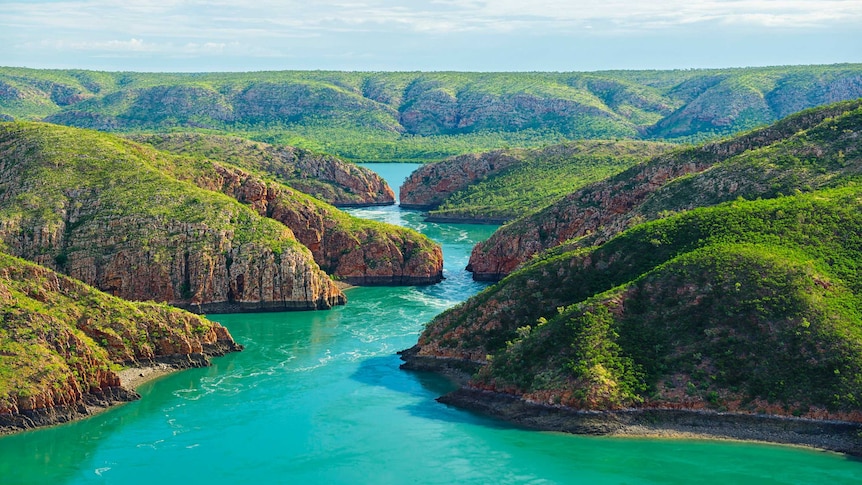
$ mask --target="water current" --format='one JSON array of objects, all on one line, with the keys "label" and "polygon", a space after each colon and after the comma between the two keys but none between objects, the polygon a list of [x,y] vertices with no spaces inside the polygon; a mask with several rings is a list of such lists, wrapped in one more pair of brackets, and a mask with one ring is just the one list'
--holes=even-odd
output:
[{"label": "water current", "polygon": [[[841,455],[799,448],[736,442],[588,437],[530,431],[439,404],[433,399],[453,388],[451,382],[436,376],[398,370],[396,351],[413,345],[425,322],[438,313],[483,289],[463,271],[473,244],[490,236],[495,226],[423,223],[419,213],[385,207],[350,210],[354,215],[412,227],[440,242],[444,249],[446,281],[426,287],[348,289],[348,305],[328,311],[223,315],[210,316],[227,326],[246,351],[215,359],[212,367],[179,372],[139,387],[142,399],[79,422],[0,438],[0,484],[27,483],[73,484],[272,483],[321,484],[402,483],[421,484],[576,483],[590,484],[705,483],[862,483],[862,462]],[[370,164],[395,187],[417,166]]]}]

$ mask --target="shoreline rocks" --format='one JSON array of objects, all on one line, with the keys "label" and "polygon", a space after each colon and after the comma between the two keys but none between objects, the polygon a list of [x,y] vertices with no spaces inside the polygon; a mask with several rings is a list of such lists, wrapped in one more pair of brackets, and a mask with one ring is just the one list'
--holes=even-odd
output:
[{"label": "shoreline rocks", "polygon": [[765,415],[727,413],[699,410],[671,409],[631,409],[608,411],[578,411],[569,408],[531,403],[509,395],[463,387],[436,400],[441,403],[484,414],[535,430],[564,432],[573,434],[619,436],[697,437],[715,439],[728,439],[804,446],[843,453],[858,457],[862,456],[862,423]]},{"label": "shoreline rocks", "polygon": [[804,446],[862,457],[862,423],[836,420],[827,420],[760,414],[725,413],[699,409],[671,409],[653,408],[600,411],[581,411],[562,406],[529,402],[513,395],[474,388],[469,385],[470,378],[483,364],[462,359],[419,355],[420,348],[416,346],[398,352],[404,362],[399,368],[410,371],[433,372],[452,379],[461,387],[436,399],[440,403],[485,415],[533,430],[561,432],[584,435],[680,438],[727,439]]}]

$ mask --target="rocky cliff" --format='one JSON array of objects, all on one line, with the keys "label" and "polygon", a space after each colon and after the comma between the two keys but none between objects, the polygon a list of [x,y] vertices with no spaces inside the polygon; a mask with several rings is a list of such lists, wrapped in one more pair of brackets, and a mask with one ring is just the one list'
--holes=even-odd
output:
[{"label": "rocky cliff", "polygon": [[372,171],[329,155],[317,154],[310,151],[288,146],[276,146],[235,137],[197,134],[156,134],[130,136],[134,140],[150,144],[161,150],[179,154],[203,157],[255,172],[264,172],[274,176],[287,185],[337,207],[350,207],[394,204],[394,193],[385,181]]},{"label": "rocky cliff", "polygon": [[324,271],[347,283],[357,285],[423,285],[441,282],[443,261],[441,247],[415,231],[351,217],[334,208],[276,182],[268,181],[237,168],[214,163],[206,167],[207,162],[199,162],[194,173],[196,184],[207,189],[224,193],[254,208],[260,215],[279,221],[291,229],[301,243],[310,249],[316,261]]},{"label": "rocky cliff", "polygon": [[189,313],[160,304],[127,302],[110,296],[80,282],[58,274],[46,268],[0,253],[0,419],[0,433],[59,423],[91,414],[93,409],[140,398],[134,391],[123,387],[117,372],[121,366],[146,366],[161,362],[175,368],[195,367],[209,365],[209,358],[242,349],[221,325]]},{"label": "rocky cliff", "polygon": [[429,210],[438,208],[449,196],[490,175],[499,172],[523,159],[517,151],[494,151],[485,153],[461,155],[441,162],[426,165],[411,173],[399,189],[401,207],[407,209]]},{"label": "rocky cliff", "polygon": [[[477,280],[498,280],[540,252],[568,241],[576,246],[601,243],[634,224],[678,210],[686,210],[699,205],[709,205],[740,196],[752,198],[776,195],[779,191],[810,190],[828,183],[840,174],[859,173],[853,141],[859,132],[857,115],[847,116],[862,105],[858,100],[805,111],[768,127],[729,139],[662,155],[600,182],[592,184],[574,192],[540,212],[511,223],[474,248],[468,267]],[[846,131],[840,148],[835,143],[840,140],[835,137],[804,141],[807,131],[826,123],[825,130],[834,131],[839,127],[829,119],[845,116],[841,129]],[[811,159],[832,152],[831,167],[787,162],[779,163],[780,167],[753,164],[752,160],[766,160],[768,164],[790,157]],[[764,150],[783,141],[789,148],[771,160]],[[815,180],[817,169],[833,175]],[[794,146],[805,142],[804,149]],[[733,158],[751,152],[741,159]],[[714,171],[702,173],[716,166]],[[838,162],[840,150],[842,161]]]},{"label": "rocky cliff", "polygon": [[159,169],[142,146],[108,135],[51,124],[0,124],[0,238],[11,253],[58,270],[112,294],[131,300],[156,300],[203,312],[329,308],[346,300],[343,295],[286,226],[259,216],[256,212],[233,199],[180,181]]},{"label": "rocky cliff", "polygon": [[414,172],[401,187],[401,204],[403,208],[428,210],[427,221],[483,222],[502,223],[539,210],[578,188],[617,173],[637,163],[670,149],[672,145],[651,142],[583,140],[553,145],[539,149],[513,149],[460,156],[423,166]]}]

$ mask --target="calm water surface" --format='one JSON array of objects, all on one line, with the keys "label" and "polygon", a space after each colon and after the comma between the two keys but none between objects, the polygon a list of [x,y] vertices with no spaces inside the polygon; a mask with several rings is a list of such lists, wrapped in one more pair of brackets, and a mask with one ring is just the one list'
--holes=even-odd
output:
[{"label": "calm water surface", "polygon": [[[25,483],[295,483],[299,484],[386,483],[582,483],[586,484],[705,483],[862,483],[862,463],[835,454],[788,447],[722,442],[598,438],[526,431],[438,404],[433,399],[451,388],[450,382],[435,376],[399,371],[396,351],[413,345],[424,323],[444,309],[459,302],[483,288],[462,271],[474,243],[491,235],[492,226],[424,224],[418,214],[391,207],[351,210],[356,215],[417,228],[444,245],[446,281],[436,286],[416,288],[355,288],[348,291],[349,304],[330,311],[212,316],[227,327],[247,351],[214,360],[213,367],[180,372],[139,388],[143,399],[84,421],[0,439],[0,484]],[[395,189],[415,165],[370,165],[383,174]]]}]

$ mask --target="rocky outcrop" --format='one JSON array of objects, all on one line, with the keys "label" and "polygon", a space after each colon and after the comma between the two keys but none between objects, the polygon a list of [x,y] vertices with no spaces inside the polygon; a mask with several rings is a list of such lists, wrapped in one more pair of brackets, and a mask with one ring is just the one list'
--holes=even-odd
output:
[{"label": "rocky outcrop", "polygon": [[173,153],[204,157],[208,159],[231,164],[246,170],[264,172],[275,176],[291,187],[338,207],[355,207],[394,204],[394,193],[385,181],[372,171],[329,155],[319,154],[306,150],[289,146],[277,146],[235,137],[197,134],[158,134],[154,135],[136,135],[129,138],[152,145],[159,149]]},{"label": "rocky outcrop", "polygon": [[95,410],[141,397],[133,390],[124,388],[115,370],[117,365],[145,366],[160,362],[176,369],[209,365],[210,358],[241,349],[225,328],[218,324],[183,311],[151,303],[130,303],[111,297],[77,281],[31,263],[0,253],[0,313],[4,325],[0,333],[0,367],[15,370],[0,377],[0,433],[15,431],[59,423],[90,415]]},{"label": "rocky outcrop", "polygon": [[421,285],[437,283],[442,280],[442,249],[426,237],[411,230],[353,218],[281,184],[269,182],[236,168],[213,163],[213,171],[198,174],[195,181],[199,186],[224,193],[253,208],[260,214],[278,221],[290,228],[302,244],[309,248],[320,267],[340,280],[353,285]]},{"label": "rocky outcrop", "polygon": [[285,226],[266,219],[236,201],[177,180],[158,170],[159,158],[129,142],[95,132],[38,124],[11,124],[0,129],[0,238],[13,254],[56,269],[114,295],[133,300],[156,300],[201,312],[219,312],[331,308],[346,301],[342,293]]},{"label": "rocky outcrop", "polygon": [[771,145],[817,125],[827,119],[857,108],[861,102],[855,101],[806,111],[768,127],[724,141],[712,143],[659,156],[608,179],[582,188],[536,214],[518,220],[502,228],[486,241],[475,246],[467,268],[476,280],[497,281],[537,254],[568,241],[584,237],[583,244],[600,244],[640,221],[638,208],[669,183],[690,174],[701,173],[719,163],[746,152]]},{"label": "rocky outcrop", "polygon": [[579,410],[523,400],[511,395],[464,387],[438,398],[439,402],[502,419],[530,429],[588,435],[685,437],[706,437],[807,446],[862,457],[862,423],[752,414],[744,414],[699,410],[661,409],[637,409],[597,412]]},{"label": "rocky outcrop", "polygon": [[441,162],[428,164],[411,173],[399,189],[400,199],[400,207],[406,209],[430,210],[436,208],[452,194],[492,174],[497,173],[523,160],[523,156],[518,156],[520,152],[499,150],[485,153],[463,155],[451,158]]},{"label": "rocky outcrop", "polygon": [[419,168],[412,174],[401,188],[402,208],[427,210],[425,220],[431,222],[480,223],[500,224],[536,212],[581,187],[622,171],[640,162],[670,150],[674,146],[653,142],[580,140],[534,149],[512,149],[455,157]]}]

